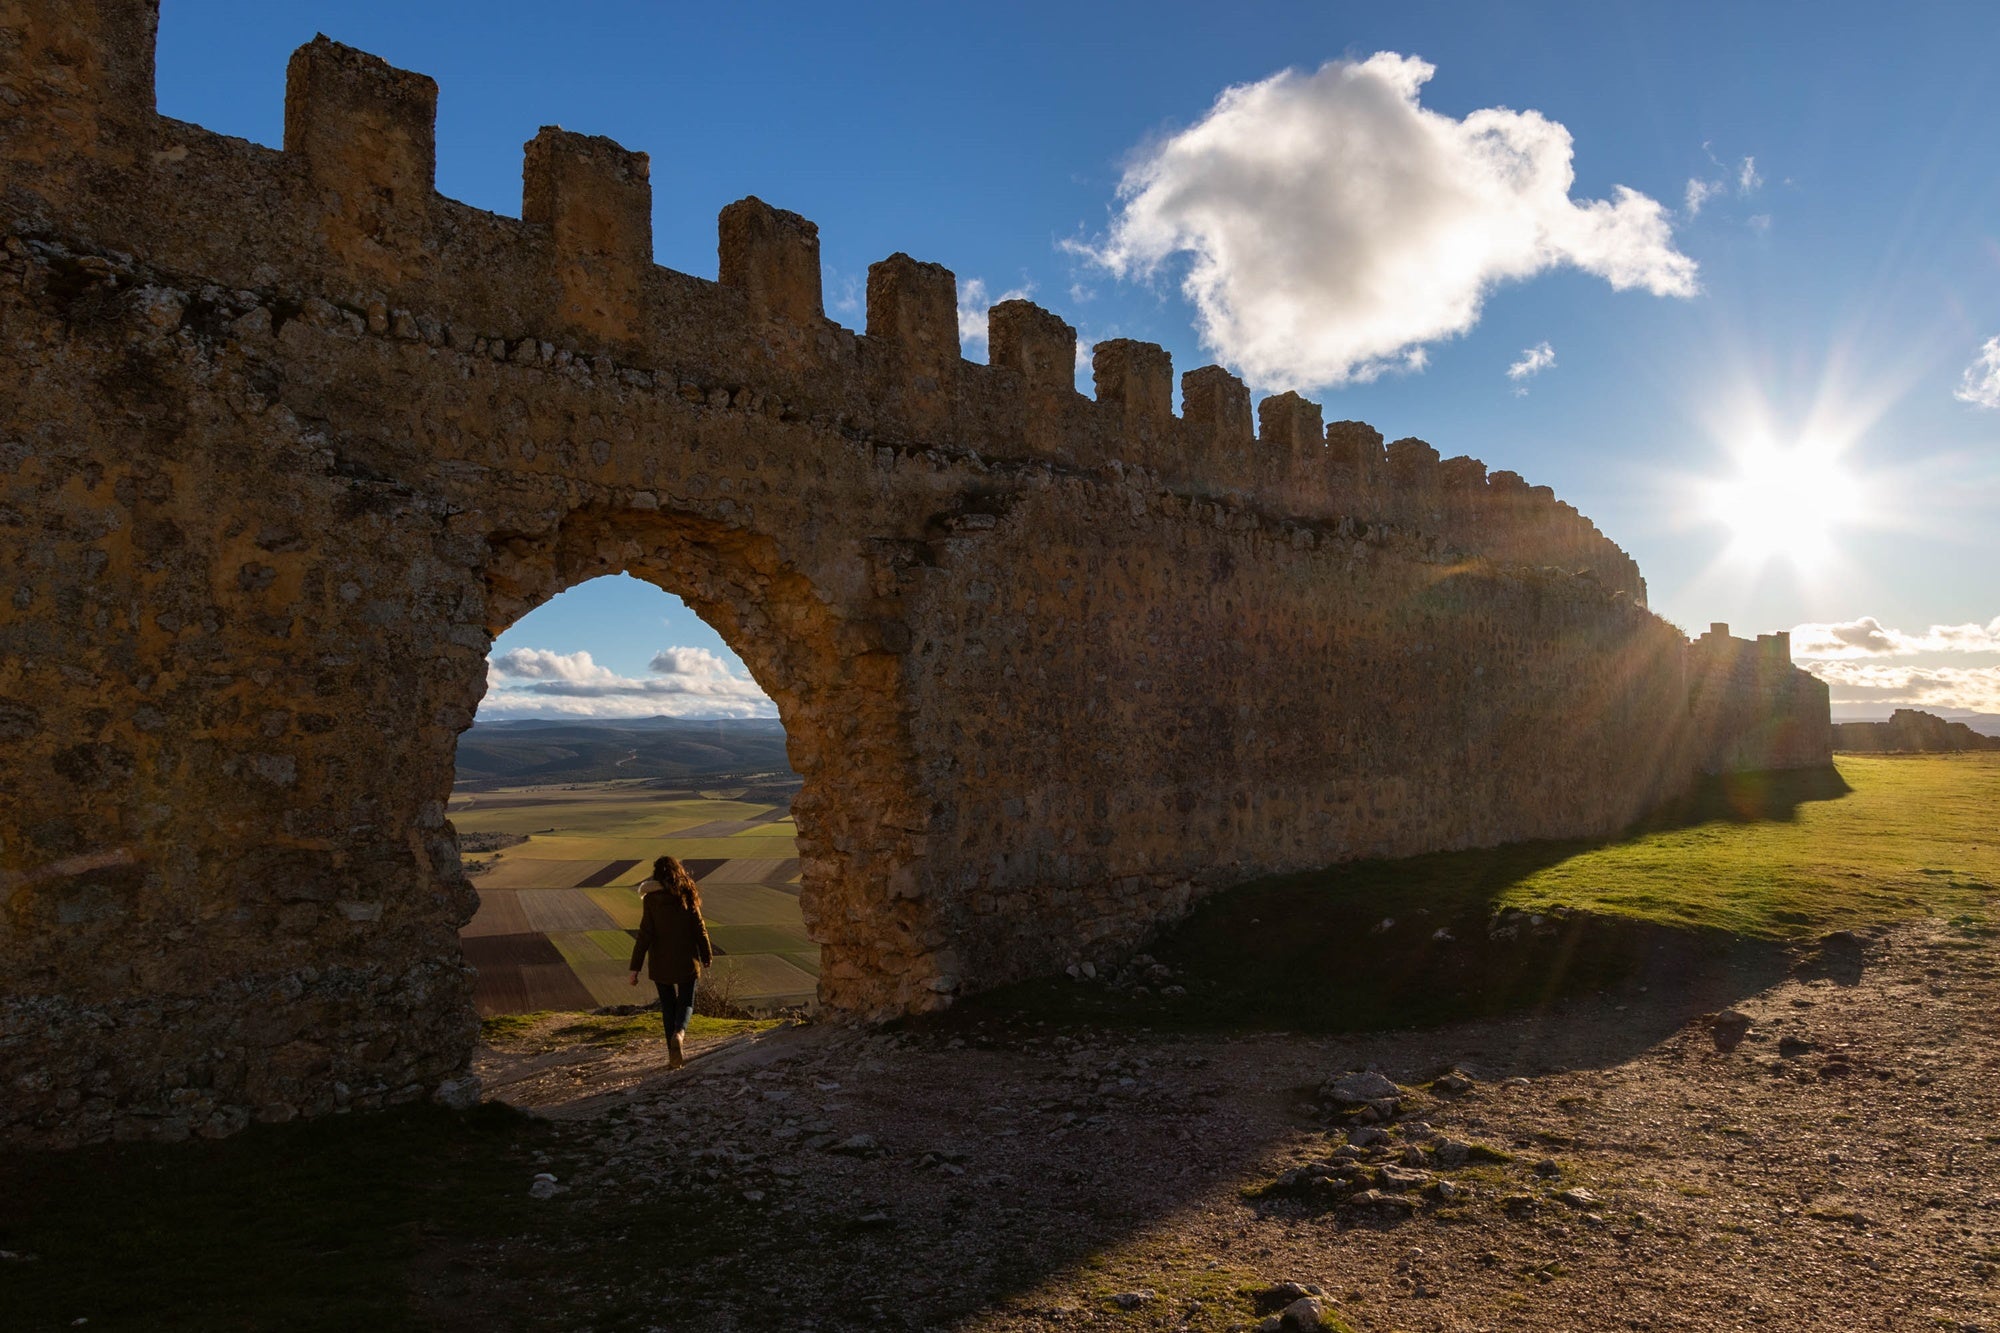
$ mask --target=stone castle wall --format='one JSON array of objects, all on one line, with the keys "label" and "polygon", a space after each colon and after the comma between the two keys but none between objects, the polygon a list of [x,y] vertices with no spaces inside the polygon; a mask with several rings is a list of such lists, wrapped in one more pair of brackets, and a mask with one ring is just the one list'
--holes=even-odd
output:
[{"label": "stone castle wall", "polygon": [[1136,940],[1213,886],[1349,858],[1614,831],[1716,761],[1742,710],[1695,707],[1687,641],[1651,613],[1634,563],[1545,487],[1343,421],[1291,393],[1262,403],[1216,366],[1185,374],[1178,416],[1165,352],[1129,341],[1097,346],[1094,398],[1073,390],[1074,330],[1025,301],[991,311],[991,366],[959,358],[953,275],[898,254],[871,269],[865,334],[824,318],[813,224],[751,198],[722,211],[717,283],[653,266],[647,157],[604,140],[548,129],[527,146],[520,220],[478,212],[433,191],[433,83],[320,38],[292,58],[282,153],[158,117],[151,98],[153,7],[142,0],[0,0],[0,740],[0,1137],[58,1143],[118,1134],[169,1137],[426,1096],[461,1079],[476,1028],[455,931],[474,909],[445,812],[456,740],[479,704],[492,637],[565,587],[622,569],[682,596],[721,633],[779,705],[796,769],[806,924],[823,949],[822,1000],[853,1013],[901,1013]]},{"label": "stone castle wall", "polygon": [[1715,623],[1689,646],[1690,713],[1697,741],[1699,766],[1704,773],[1800,768],[1829,763],[1833,742],[1829,689],[1824,681],[1792,665],[1788,631],[1759,635],[1754,642],[1729,636],[1727,624]]}]

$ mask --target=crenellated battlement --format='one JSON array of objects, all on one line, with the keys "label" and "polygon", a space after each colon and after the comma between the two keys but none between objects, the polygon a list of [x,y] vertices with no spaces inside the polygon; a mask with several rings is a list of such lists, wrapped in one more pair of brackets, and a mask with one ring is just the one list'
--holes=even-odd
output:
[{"label": "crenellated battlement", "polygon": [[1644,585],[1629,557],[1543,488],[1495,490],[1477,459],[1450,460],[1415,439],[1389,445],[1360,422],[1322,423],[1322,406],[1291,392],[1263,399],[1252,425],[1244,386],[1220,366],[1187,371],[1177,416],[1170,354],[1154,344],[1112,339],[1092,349],[1094,400],[1074,391],[1077,333],[1056,314],[1025,301],[1002,302],[989,312],[990,365],[965,362],[958,352],[955,276],[901,254],[870,267],[865,334],[842,328],[824,315],[816,226],[752,197],[719,214],[717,282],[654,265],[648,156],[605,139],[549,126],[524,146],[522,216],[507,219],[435,193],[436,82],[320,35],[294,53],[287,70],[283,151],[275,153],[155,114],[151,77],[156,10],[148,0],[86,0],[21,6],[3,78],[12,95],[0,139],[8,163],[5,204],[15,229],[43,225],[235,288],[277,288],[452,331],[451,340],[541,344],[696,383],[731,382],[814,415],[854,422],[882,440],[1091,470],[1114,463],[1147,471],[1167,490],[1224,498],[1304,521],[1355,520],[1410,528],[1465,553],[1508,563],[1578,570],[1644,604]]}]

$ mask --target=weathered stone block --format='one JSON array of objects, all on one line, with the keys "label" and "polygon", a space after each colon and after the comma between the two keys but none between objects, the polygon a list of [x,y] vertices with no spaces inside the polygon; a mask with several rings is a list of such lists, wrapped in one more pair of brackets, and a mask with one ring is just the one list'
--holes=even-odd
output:
[{"label": "weathered stone block", "polygon": [[824,319],[817,225],[795,213],[778,209],[753,196],[726,206],[719,216],[720,282],[745,292],[752,318],[808,326]]},{"label": "weathered stone block", "polygon": [[576,134],[546,126],[525,147],[522,220],[549,228],[553,262],[554,326],[594,344],[631,344],[644,334],[646,278],[652,266],[652,197],[647,154],[627,150],[608,138]]}]

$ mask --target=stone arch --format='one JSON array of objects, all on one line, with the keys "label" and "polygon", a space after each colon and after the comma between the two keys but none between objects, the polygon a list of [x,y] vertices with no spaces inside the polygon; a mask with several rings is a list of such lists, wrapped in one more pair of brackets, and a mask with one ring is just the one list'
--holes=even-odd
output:
[{"label": "stone arch", "polygon": [[[900,1011],[939,1001],[935,980],[937,932],[915,898],[890,893],[912,850],[893,816],[916,798],[907,765],[906,704],[896,657],[873,651],[836,608],[839,600],[786,554],[777,538],[697,514],[665,508],[580,507],[542,535],[494,532],[483,572],[486,634],[493,639],[531,611],[571,588],[605,575],[626,573],[681,599],[719,634],[777,706],[793,767],[804,780],[794,804],[801,859],[801,908],[809,934],[823,951],[819,999],[831,1008],[866,1013]],[[451,675],[449,710],[469,723],[487,686],[482,662],[465,662]],[[431,768],[447,785],[423,798],[442,801],[449,793],[449,765]]]}]

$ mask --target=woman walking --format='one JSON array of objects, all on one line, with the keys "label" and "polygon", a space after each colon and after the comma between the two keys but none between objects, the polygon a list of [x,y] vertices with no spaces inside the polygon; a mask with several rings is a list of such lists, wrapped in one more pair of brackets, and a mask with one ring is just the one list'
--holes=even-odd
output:
[{"label": "woman walking", "polygon": [[651,877],[638,887],[642,897],[642,918],[630,962],[630,984],[637,987],[641,968],[651,955],[649,975],[658,987],[672,1070],[684,1066],[683,1037],[693,1010],[695,985],[699,969],[712,963],[712,949],[701,914],[699,889],[683,864],[673,856],[660,856],[654,863]]}]

